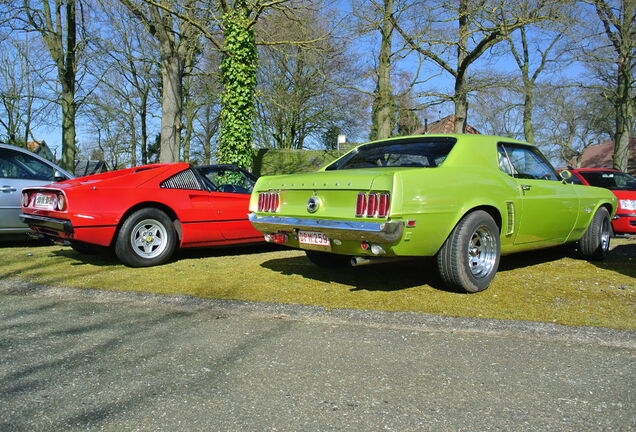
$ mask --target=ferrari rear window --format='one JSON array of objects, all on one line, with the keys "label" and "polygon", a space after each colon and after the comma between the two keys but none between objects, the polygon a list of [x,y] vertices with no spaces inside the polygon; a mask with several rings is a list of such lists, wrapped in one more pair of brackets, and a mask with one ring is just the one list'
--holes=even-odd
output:
[{"label": "ferrari rear window", "polygon": [[346,169],[411,167],[434,168],[440,165],[446,158],[456,142],[455,138],[437,138],[433,139],[419,138],[408,138],[404,139],[373,143],[356,148],[345,156],[326,168],[326,170],[342,170]]},{"label": "ferrari rear window", "polygon": [[196,175],[190,168],[164,180],[161,184],[161,188],[170,189],[177,189],[200,190],[205,190],[205,189],[199,180]]}]

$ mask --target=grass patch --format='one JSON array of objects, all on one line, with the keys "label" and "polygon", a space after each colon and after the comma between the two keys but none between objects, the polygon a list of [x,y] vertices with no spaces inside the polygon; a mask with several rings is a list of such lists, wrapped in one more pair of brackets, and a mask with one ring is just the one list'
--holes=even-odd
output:
[{"label": "grass patch", "polygon": [[330,271],[313,266],[301,251],[260,246],[230,249],[210,249],[178,252],[174,261],[160,267],[135,269],[123,266],[114,257],[82,255],[65,246],[0,245],[0,278],[18,278],[41,284],[112,290],[126,290],[170,294],[181,294],[209,298],[318,305],[330,308],[353,308],[392,311],[416,311],[449,316],[540,321],[583,326],[599,326],[636,330],[636,241],[624,239],[613,239],[613,248],[607,260],[595,263],[580,260],[565,247],[503,257],[498,275],[486,291],[470,295],[447,291],[439,280],[434,260],[423,259]]}]

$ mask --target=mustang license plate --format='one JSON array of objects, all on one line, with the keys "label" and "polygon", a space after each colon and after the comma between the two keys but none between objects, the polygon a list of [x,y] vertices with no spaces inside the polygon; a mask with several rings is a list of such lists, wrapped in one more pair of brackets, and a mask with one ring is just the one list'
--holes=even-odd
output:
[{"label": "mustang license plate", "polygon": [[49,194],[37,193],[35,199],[35,207],[40,208],[48,209],[52,208],[53,202],[53,195]]},{"label": "mustang license plate", "polygon": [[308,248],[314,248],[321,249],[330,248],[330,242],[328,236],[320,232],[306,231],[298,230],[298,237],[301,247]]}]

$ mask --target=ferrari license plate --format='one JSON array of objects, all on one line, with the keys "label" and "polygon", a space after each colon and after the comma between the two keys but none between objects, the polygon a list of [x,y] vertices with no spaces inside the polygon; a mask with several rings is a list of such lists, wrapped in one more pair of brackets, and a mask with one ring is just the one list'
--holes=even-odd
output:
[{"label": "ferrari license plate", "polygon": [[40,208],[47,208],[45,209],[51,208],[52,205],[53,195],[40,193],[37,193],[35,199],[35,207]]},{"label": "ferrari license plate", "polygon": [[320,232],[307,231],[303,231],[299,230],[298,235],[299,243],[302,245],[314,246],[325,247],[330,247],[330,242],[328,236]]}]

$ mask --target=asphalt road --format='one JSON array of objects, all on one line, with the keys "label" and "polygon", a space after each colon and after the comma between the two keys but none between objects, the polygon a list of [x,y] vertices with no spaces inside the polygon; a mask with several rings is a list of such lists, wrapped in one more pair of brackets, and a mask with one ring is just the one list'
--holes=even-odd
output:
[{"label": "asphalt road", "polygon": [[636,431],[636,332],[564,327],[550,324],[451,319],[417,314],[325,310],[320,308],[202,300],[186,298],[42,288],[0,279],[0,431],[336,431]]}]

